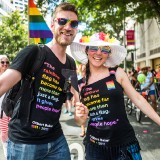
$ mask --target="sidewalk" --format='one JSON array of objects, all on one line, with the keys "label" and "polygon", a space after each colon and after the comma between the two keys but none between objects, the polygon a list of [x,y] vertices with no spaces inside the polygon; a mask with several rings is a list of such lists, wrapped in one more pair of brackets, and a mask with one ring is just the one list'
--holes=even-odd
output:
[{"label": "sidewalk", "polygon": [[[0,139],[0,160],[5,160],[5,158],[3,152],[3,147]],[[1,133],[0,136],[1,138]]]}]

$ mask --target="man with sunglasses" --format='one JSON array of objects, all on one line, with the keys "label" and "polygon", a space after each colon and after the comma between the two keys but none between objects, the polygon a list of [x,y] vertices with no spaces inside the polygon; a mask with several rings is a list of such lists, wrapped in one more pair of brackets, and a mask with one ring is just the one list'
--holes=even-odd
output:
[{"label": "man with sunglasses", "polygon": [[[9,126],[9,134],[7,160],[33,160],[37,159],[54,160],[71,160],[70,156],[69,149],[60,124],[59,120],[63,103],[65,100],[65,94],[63,91],[65,81],[65,77],[61,74],[63,69],[67,69],[76,70],[75,61],[68,55],[66,55],[66,50],[67,46],[71,44],[75,37],[77,32],[78,24],[78,13],[74,5],[69,3],[61,3],[55,10],[53,16],[51,27],[54,37],[52,41],[47,44],[42,48],[42,52],[45,52],[45,60],[43,64],[35,75],[34,87],[33,89],[34,93],[34,98],[31,104],[30,119],[28,123],[24,125],[24,116],[17,116],[18,112],[15,112],[12,117]],[[31,65],[35,59],[36,56],[32,56],[37,50],[37,45],[29,45],[20,51],[19,53],[12,63],[10,67],[0,78],[0,96],[12,87],[19,81],[25,77],[26,73],[28,73]],[[26,102],[21,99],[21,106]],[[74,95],[78,94],[75,90]]]}]

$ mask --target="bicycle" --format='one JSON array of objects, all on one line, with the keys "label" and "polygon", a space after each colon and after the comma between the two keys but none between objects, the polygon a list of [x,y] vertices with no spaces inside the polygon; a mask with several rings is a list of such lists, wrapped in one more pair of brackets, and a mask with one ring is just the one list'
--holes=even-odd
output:
[{"label": "bicycle", "polygon": [[125,106],[126,107],[126,111],[127,115],[132,115],[133,111],[135,113],[136,121],[140,123],[142,115],[142,111],[141,113],[140,109],[137,108],[133,102],[132,104],[132,101],[128,98],[127,98]]},{"label": "bicycle", "polygon": [[[127,115],[131,115],[133,112],[134,110],[135,113],[136,121],[140,123],[142,115],[142,113],[140,109],[136,107],[134,103],[132,103],[132,102],[128,97],[125,104],[125,106]],[[140,92],[137,88],[136,90],[140,93]]]}]

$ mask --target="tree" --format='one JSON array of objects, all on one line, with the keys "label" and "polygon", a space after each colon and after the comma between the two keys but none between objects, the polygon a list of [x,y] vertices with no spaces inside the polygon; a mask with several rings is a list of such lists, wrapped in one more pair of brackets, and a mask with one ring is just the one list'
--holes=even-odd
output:
[{"label": "tree", "polygon": [[37,0],[37,6],[40,10],[41,8],[41,14],[42,12],[43,16],[46,16],[47,12],[49,14],[52,14],[53,11],[56,6],[60,3],[66,1],[64,0]]},{"label": "tree", "polygon": [[[159,18],[160,20],[160,0],[124,0],[92,0],[94,1],[86,0],[67,0],[70,2],[76,5],[79,11],[80,19],[81,21],[86,23],[86,26],[87,30],[83,31],[82,31],[84,35],[90,35],[94,33],[95,32],[103,31],[105,32],[109,32],[112,36],[114,33],[114,35],[117,39],[121,40],[120,34],[124,27],[125,22],[124,21],[125,17],[131,17],[135,19],[139,22],[141,23],[145,20],[143,19],[152,18]],[[48,7],[44,7],[43,9],[43,13],[46,14],[46,11],[53,9],[61,2],[67,1],[65,0],[37,0],[37,4],[40,9],[44,4],[48,4]]]},{"label": "tree", "polygon": [[[156,18],[160,21],[160,0],[109,0],[61,0],[37,0],[37,4],[40,9],[41,7],[45,5],[43,4],[48,4],[48,6],[43,8],[45,13],[48,11],[46,10],[51,10],[61,2],[68,1],[76,5],[79,11],[80,15],[80,19],[85,22],[87,22],[88,25],[87,25],[91,32],[93,31],[94,32],[97,28],[98,30],[102,30],[104,25],[103,26],[104,21],[106,25],[107,20],[110,19],[108,23],[112,21],[117,22],[114,15],[119,16],[118,21],[119,22],[121,16],[121,21],[125,20],[124,19],[124,15],[125,17],[129,16],[132,17],[137,20],[136,21],[141,23],[142,22],[146,19],[152,18]],[[98,28],[96,25],[98,22],[101,23]],[[109,17],[106,16],[110,14],[110,15],[113,15]],[[107,17],[106,21],[102,20]],[[92,23],[90,25],[90,21],[91,19]],[[96,29],[93,28],[91,27],[95,27],[96,26]],[[116,11],[118,13],[113,13]],[[92,26],[93,23],[96,24]],[[93,18],[97,17],[96,18],[96,19]]]},{"label": "tree", "polygon": [[19,12],[17,11],[14,12],[8,16],[6,16],[2,17],[2,24],[0,27],[0,40],[1,38],[0,45],[0,54],[4,54],[8,56],[11,61],[12,61],[14,57],[15,57],[19,50],[23,48],[27,45],[28,41],[27,25],[25,24],[24,23]]}]

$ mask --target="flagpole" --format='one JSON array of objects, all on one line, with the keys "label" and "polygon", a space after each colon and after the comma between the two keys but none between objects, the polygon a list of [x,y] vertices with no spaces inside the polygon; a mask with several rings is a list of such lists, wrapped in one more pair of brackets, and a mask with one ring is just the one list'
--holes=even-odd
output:
[{"label": "flagpole", "polygon": [[30,0],[28,0],[28,46],[30,43],[30,32],[29,27],[30,21],[29,16],[30,18],[29,14],[30,16],[30,8],[29,10],[30,4]]}]

